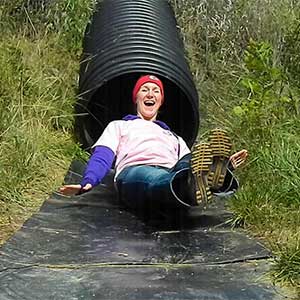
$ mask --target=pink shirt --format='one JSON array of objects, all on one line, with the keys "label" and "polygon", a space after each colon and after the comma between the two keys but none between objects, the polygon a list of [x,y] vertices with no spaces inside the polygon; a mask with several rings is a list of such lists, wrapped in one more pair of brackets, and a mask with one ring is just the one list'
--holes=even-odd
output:
[{"label": "pink shirt", "polygon": [[190,152],[189,148],[181,137],[176,137],[171,131],[164,129],[154,122],[138,119],[134,120],[119,120],[110,122],[99,139],[93,146],[105,146],[111,149],[116,154],[116,173],[115,178],[126,166],[141,165],[156,165],[171,168],[177,163],[177,161]]}]

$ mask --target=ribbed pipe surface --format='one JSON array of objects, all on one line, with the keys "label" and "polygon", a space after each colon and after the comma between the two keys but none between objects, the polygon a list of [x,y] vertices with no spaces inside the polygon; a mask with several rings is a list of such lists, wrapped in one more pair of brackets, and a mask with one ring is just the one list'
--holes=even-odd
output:
[{"label": "ribbed pipe surface", "polygon": [[75,125],[77,135],[84,148],[89,148],[98,138],[108,123],[113,120],[120,119],[127,114],[136,112],[132,102],[131,95],[135,82],[142,74],[156,74],[163,82],[165,89],[165,100],[159,114],[159,119],[166,122],[172,130],[184,138],[190,147],[192,145],[197,135],[199,123],[198,100],[198,95],[185,57],[184,46],[178,32],[177,26],[173,11],[167,0],[104,0],[99,3],[86,30],[83,45],[83,54],[80,69],[79,92],[79,99],[76,106],[77,115]]}]

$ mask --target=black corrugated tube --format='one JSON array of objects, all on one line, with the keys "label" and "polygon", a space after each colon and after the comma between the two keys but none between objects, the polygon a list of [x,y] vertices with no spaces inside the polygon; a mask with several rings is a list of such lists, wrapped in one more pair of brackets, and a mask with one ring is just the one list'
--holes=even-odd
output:
[{"label": "black corrugated tube", "polygon": [[131,95],[135,82],[142,74],[153,74],[157,76],[163,81],[165,92],[165,101],[157,118],[167,123],[173,131],[183,137],[190,147],[196,139],[199,124],[198,95],[185,57],[184,46],[179,34],[175,17],[171,6],[167,0],[102,0],[98,5],[86,29],[83,44],[83,54],[80,67],[79,98],[75,109],[77,115],[75,125],[77,135],[84,148],[88,149],[98,138],[108,123],[113,120],[120,119],[127,114],[136,112],[133,104]]}]

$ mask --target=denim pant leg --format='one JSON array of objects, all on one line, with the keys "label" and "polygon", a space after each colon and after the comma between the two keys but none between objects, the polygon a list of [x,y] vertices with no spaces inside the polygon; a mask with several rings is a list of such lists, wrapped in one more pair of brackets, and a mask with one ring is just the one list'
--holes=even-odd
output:
[{"label": "denim pant leg", "polygon": [[121,201],[131,208],[141,211],[147,209],[154,210],[152,209],[164,210],[188,207],[177,195],[177,187],[173,188],[173,181],[176,182],[182,177],[186,182],[186,176],[181,176],[187,173],[188,169],[187,168],[176,171],[172,169],[168,169],[156,166],[139,165],[141,166],[133,166],[125,168],[117,177],[117,185]]},{"label": "denim pant leg", "polygon": [[[118,175],[117,180],[117,185],[119,193],[120,199],[124,203],[131,208],[139,210],[142,209],[149,209],[153,206],[156,206],[158,202],[163,201],[168,197],[168,189],[169,178],[170,174],[168,169],[157,167],[155,166],[140,165],[136,166],[131,166],[126,168]],[[155,186],[160,186],[162,191],[161,196],[157,198],[153,196],[157,187]],[[154,185],[154,191],[152,190]]]},{"label": "denim pant leg", "polygon": [[173,173],[175,170],[175,172],[180,170],[190,168],[190,161],[192,156],[190,152],[189,154],[187,154],[179,160],[176,164],[172,169]]}]

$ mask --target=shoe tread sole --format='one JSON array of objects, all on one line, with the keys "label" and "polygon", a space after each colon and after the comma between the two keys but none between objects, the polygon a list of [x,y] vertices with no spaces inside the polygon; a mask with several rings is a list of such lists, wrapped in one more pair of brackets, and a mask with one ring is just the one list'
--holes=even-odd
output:
[{"label": "shoe tread sole", "polygon": [[227,167],[231,150],[232,145],[229,137],[228,136],[226,131],[221,129],[215,129],[211,131],[209,138],[210,147],[212,151],[213,157],[213,162],[207,176],[208,184],[212,189],[217,190],[222,187],[225,177],[227,171]]},{"label": "shoe tread sole", "polygon": [[197,205],[204,205],[211,200],[212,196],[210,189],[207,182],[207,175],[209,170],[212,163],[212,151],[208,143],[202,143],[194,145],[193,150],[192,149],[191,168],[192,174],[194,175],[196,191],[195,193]]}]

